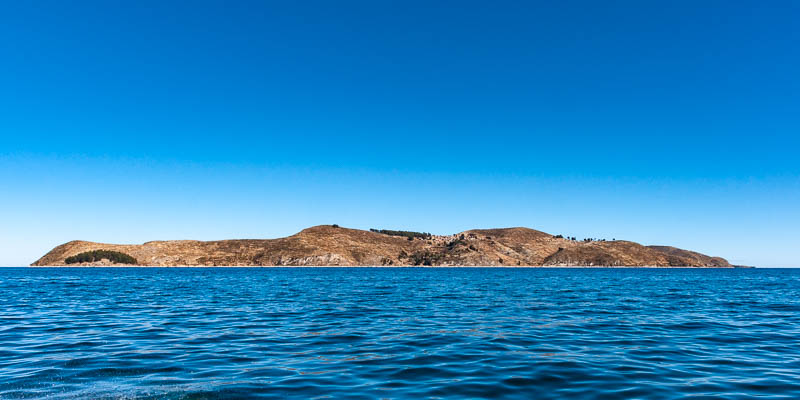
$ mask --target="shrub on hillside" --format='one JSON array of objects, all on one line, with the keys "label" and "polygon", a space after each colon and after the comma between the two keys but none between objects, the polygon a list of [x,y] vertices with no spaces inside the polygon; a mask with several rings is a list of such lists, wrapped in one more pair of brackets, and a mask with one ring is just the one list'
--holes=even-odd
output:
[{"label": "shrub on hillside", "polygon": [[103,250],[95,250],[81,253],[74,256],[68,257],[64,260],[66,264],[70,264],[99,261],[105,259],[115,263],[126,264],[137,264],[138,262],[135,258],[127,254],[115,251]]},{"label": "shrub on hillside", "polygon": [[371,228],[370,230],[371,232],[384,234],[392,236],[400,236],[409,238],[409,240],[413,240],[415,238],[429,239],[433,236],[429,233],[424,232],[402,231],[395,230],[377,229]]},{"label": "shrub on hillside", "polygon": [[410,257],[412,265],[417,265],[430,266],[435,265],[442,259],[443,255],[441,254],[428,251],[422,251],[413,253]]}]

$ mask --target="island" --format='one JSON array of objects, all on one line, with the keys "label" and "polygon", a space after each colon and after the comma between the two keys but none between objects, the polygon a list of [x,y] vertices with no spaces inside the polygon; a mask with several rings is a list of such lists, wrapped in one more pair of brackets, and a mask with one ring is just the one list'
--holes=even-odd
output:
[{"label": "island", "polygon": [[57,246],[31,265],[36,266],[505,266],[662,267],[703,267],[734,268],[724,259],[668,246],[647,246],[624,240],[565,237],[522,227],[495,229],[476,229],[450,235],[433,235],[428,233],[379,229],[362,230],[345,228],[337,225],[321,225],[305,229],[295,235],[276,239],[250,239],[207,241],[181,240],[153,241],[140,244],[108,244],[76,240]]}]

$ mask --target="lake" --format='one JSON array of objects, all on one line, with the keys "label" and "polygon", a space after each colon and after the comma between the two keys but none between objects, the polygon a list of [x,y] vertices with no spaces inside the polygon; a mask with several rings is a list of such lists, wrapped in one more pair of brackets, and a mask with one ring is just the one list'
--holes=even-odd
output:
[{"label": "lake", "polygon": [[356,398],[609,398],[671,399],[688,397],[800,399],[800,269],[643,269],[473,268],[0,268],[0,398],[107,399]]}]

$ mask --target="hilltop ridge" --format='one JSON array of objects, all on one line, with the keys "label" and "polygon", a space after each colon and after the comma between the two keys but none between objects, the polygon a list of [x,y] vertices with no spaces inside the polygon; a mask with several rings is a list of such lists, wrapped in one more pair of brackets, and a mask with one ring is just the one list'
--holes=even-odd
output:
[{"label": "hilltop ridge", "polygon": [[247,239],[208,241],[181,240],[169,241],[151,241],[141,244],[108,244],[76,240],[57,246],[31,265],[36,266],[93,265],[124,265],[105,260],[88,263],[68,264],[66,258],[79,259],[78,254],[100,250],[123,253],[135,259],[136,265],[157,266],[436,266],[641,266],[732,267],[725,259],[667,246],[645,246],[634,242],[620,240],[606,241],[594,240],[578,241],[524,227],[492,229],[474,229],[451,235],[434,235],[401,231],[385,231],[390,233],[345,228],[334,225],[321,225],[307,228],[294,235],[275,239]]}]

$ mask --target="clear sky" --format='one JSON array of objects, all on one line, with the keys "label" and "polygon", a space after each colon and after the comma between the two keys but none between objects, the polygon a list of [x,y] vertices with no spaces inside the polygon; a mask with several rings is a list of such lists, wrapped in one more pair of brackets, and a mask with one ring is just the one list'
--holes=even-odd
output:
[{"label": "clear sky", "polygon": [[627,239],[647,244],[670,244],[758,266],[800,266],[800,1],[550,1],[546,2],[394,1],[4,1],[0,14],[0,265],[27,265],[58,244],[74,239],[128,243],[160,239],[268,238],[289,235],[311,225],[336,223],[348,227],[416,230],[447,234],[478,227],[525,226],[570,236]]}]

